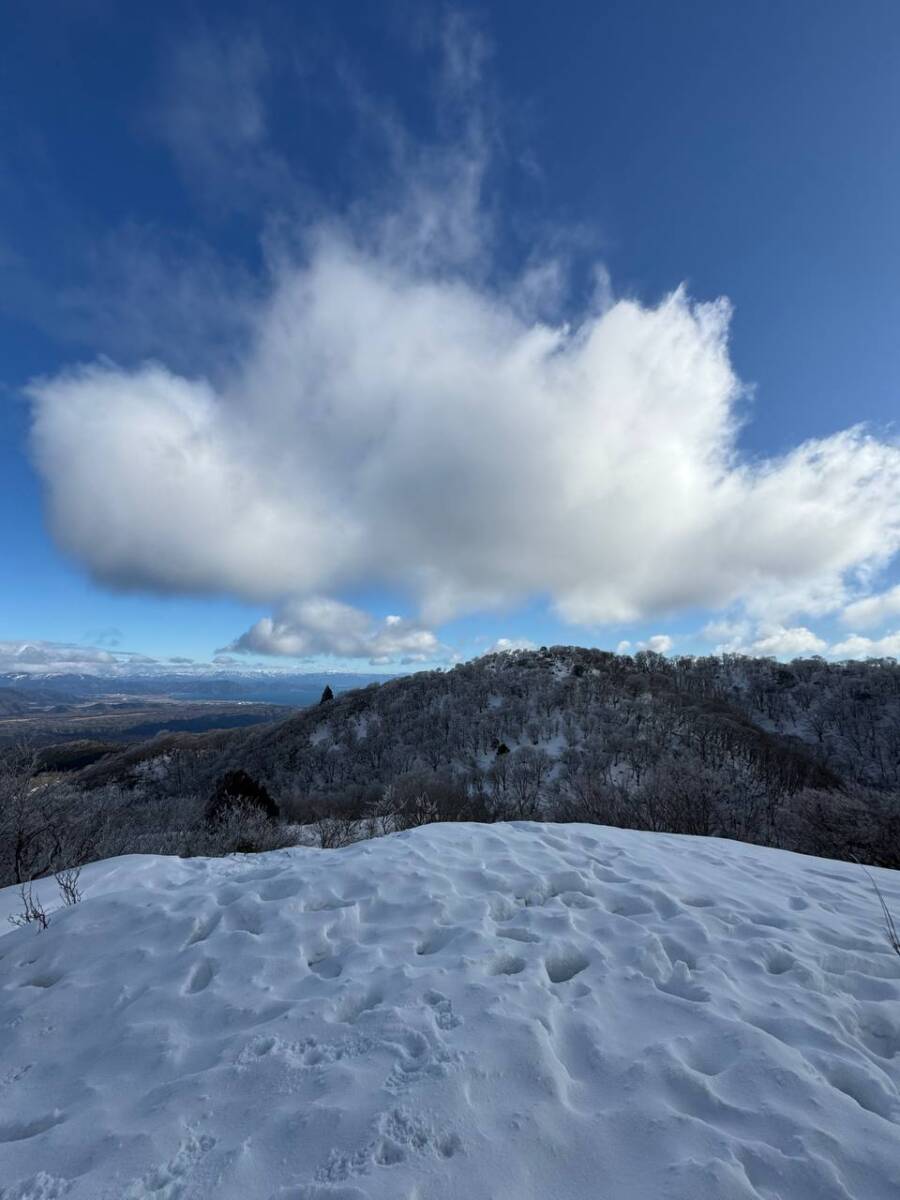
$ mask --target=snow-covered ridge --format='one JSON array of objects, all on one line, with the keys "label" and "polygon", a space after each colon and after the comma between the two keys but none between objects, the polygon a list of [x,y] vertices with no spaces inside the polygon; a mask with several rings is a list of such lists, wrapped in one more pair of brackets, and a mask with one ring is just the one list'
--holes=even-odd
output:
[{"label": "snow-covered ridge", "polygon": [[[190,1200],[522,1199],[573,1200],[895,1200],[900,1193],[900,960],[884,939],[878,906],[865,874],[851,865],[733,843],[588,826],[524,824],[435,825],[330,852],[298,849],[223,861],[128,857],[85,868],[83,903],[54,914],[47,932],[10,928],[0,939],[0,1195],[5,1200]],[[889,904],[900,912],[900,876],[874,872]],[[0,892],[0,919],[16,908],[16,891]]]}]

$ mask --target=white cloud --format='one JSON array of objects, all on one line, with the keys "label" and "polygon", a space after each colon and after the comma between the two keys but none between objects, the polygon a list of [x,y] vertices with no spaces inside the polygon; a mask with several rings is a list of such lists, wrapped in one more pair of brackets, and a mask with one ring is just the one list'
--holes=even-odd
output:
[{"label": "white cloud", "polygon": [[663,655],[672,649],[674,642],[671,636],[664,634],[656,634],[645,640],[641,640],[634,644],[629,640],[621,640],[616,647],[616,653],[623,655],[629,654],[632,649],[641,650],[650,650]]},{"label": "white cloud", "polygon": [[75,643],[62,643],[44,640],[0,640],[0,671],[7,673],[38,674],[61,673],[109,674],[136,668],[140,671],[149,666],[156,667],[158,660],[138,653],[116,649],[108,649],[101,645],[86,645]]},{"label": "white cloud", "polygon": [[852,634],[842,642],[832,645],[828,652],[830,656],[843,659],[864,659],[870,657],[900,657],[900,631],[874,639],[856,634]]},{"label": "white cloud", "polygon": [[[780,458],[750,463],[737,453],[737,403],[744,391],[729,362],[727,301],[695,305],[680,289],[655,306],[615,298],[601,266],[589,309],[569,322],[546,316],[566,309],[565,236],[510,277],[491,259],[493,208],[481,198],[495,136],[477,93],[486,47],[464,22],[451,20],[436,32],[444,58],[438,122],[453,142],[421,147],[349,77],[348,100],[386,149],[385,189],[377,213],[359,206],[300,230],[291,221],[296,181],[286,181],[264,105],[278,57],[257,42],[209,35],[173,55],[156,127],[199,189],[248,197],[272,219],[263,243],[272,274],[267,295],[213,264],[173,291],[172,322],[190,308],[195,326],[238,348],[203,376],[150,331],[139,339],[162,359],[127,369],[105,359],[31,383],[33,458],[44,481],[49,519],[57,541],[101,582],[118,588],[229,595],[284,606],[243,636],[271,646],[310,645],[332,636],[310,626],[307,605],[374,584],[408,598],[420,616],[407,635],[459,615],[547,596],[562,618],[587,625],[650,619],[692,608],[743,607],[752,619],[780,622],[763,640],[790,641],[792,616],[833,611],[848,601],[848,580],[885,564],[900,547],[900,447],[856,429],[805,443]],[[222,305],[205,281],[231,278],[240,300]],[[356,645],[365,648],[392,628],[359,624]],[[162,270],[134,294],[164,296]]]},{"label": "white cloud", "polygon": [[718,633],[726,635],[725,640],[714,648],[716,653],[733,653],[760,657],[791,658],[828,652],[827,642],[805,626],[786,627],[776,623],[760,623],[751,634],[751,628],[747,622],[721,622],[708,625],[704,631],[705,636],[712,638]]},{"label": "white cloud", "polygon": [[702,635],[707,641],[716,642],[723,646],[739,645],[746,641],[751,635],[751,624],[745,620],[735,620],[719,619],[707,623],[701,631]]},{"label": "white cloud", "polygon": [[236,652],[304,658],[320,655],[332,655],[344,658],[368,658],[373,665],[399,661],[406,664],[444,659],[450,654],[432,632],[396,615],[389,615],[380,624],[360,609],[326,598],[311,598],[289,602],[273,617],[263,617],[233,643],[218,653]]},{"label": "white cloud", "polygon": [[108,650],[98,647],[38,640],[34,641],[0,641],[0,670],[8,672],[21,671],[25,673],[63,670],[75,671],[116,664],[117,657]]},{"label": "white cloud", "polygon": [[673,646],[673,640],[669,635],[663,634],[658,634],[650,637],[642,646],[657,653],[664,654],[671,650]]},{"label": "white cloud", "polygon": [[531,640],[524,638],[516,638],[500,637],[490,646],[486,653],[494,653],[519,650],[532,650],[536,649],[536,644]]},{"label": "white cloud", "polygon": [[46,487],[50,520],[59,543],[107,584],[169,591],[230,593],[254,601],[326,593],[377,582],[415,596],[426,623],[547,593],[565,619],[586,623],[631,620],[693,606],[712,608],[763,599],[769,610],[786,596],[794,612],[841,593],[846,572],[889,559],[900,543],[900,448],[854,430],[806,443],[783,458],[750,466],[736,458],[734,404],[741,391],[728,360],[726,304],[693,305],[680,291],[653,308],[622,300],[573,329],[526,323],[495,292],[368,253],[332,232],[318,236],[305,263],[285,269],[259,320],[255,346],[238,372],[219,390],[151,363],[130,372],[103,361],[32,384],[34,456]]},{"label": "white cloud", "polygon": [[781,625],[761,623],[754,630],[749,622],[711,622],[702,632],[710,640],[721,639],[714,649],[716,653],[733,653],[752,656],[788,659],[816,654],[838,659],[864,659],[868,657],[900,657],[900,632],[890,633],[878,638],[872,638],[853,633],[841,641],[831,644],[806,626],[785,627]]},{"label": "white cloud", "polygon": [[827,642],[805,626],[786,627],[775,625],[762,627],[757,633],[757,638],[750,646],[748,652],[754,655],[766,657],[788,658],[821,653],[827,650]]},{"label": "white cloud", "polygon": [[870,628],[894,617],[900,615],[900,584],[884,592],[858,600],[847,605],[841,615],[842,622],[848,625],[866,628]]}]

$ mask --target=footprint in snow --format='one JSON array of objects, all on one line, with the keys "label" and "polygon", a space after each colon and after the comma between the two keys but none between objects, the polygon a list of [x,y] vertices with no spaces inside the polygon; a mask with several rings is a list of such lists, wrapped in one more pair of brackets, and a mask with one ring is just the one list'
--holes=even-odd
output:
[{"label": "footprint in snow", "polygon": [[589,966],[589,960],[582,954],[576,951],[568,952],[561,952],[551,956],[545,961],[545,969],[549,979],[554,984],[566,983]]},{"label": "footprint in snow", "polygon": [[688,966],[683,961],[675,961],[671,974],[667,980],[655,984],[658,990],[683,999],[696,1002],[706,1002],[710,1000],[710,994],[707,989],[693,982]]},{"label": "footprint in snow", "polygon": [[51,1113],[25,1120],[15,1120],[0,1124],[0,1143],[9,1143],[27,1140],[44,1133],[68,1120],[67,1114],[55,1108]]},{"label": "footprint in snow", "polygon": [[185,994],[196,994],[205,990],[213,980],[217,970],[217,964],[208,959],[203,959],[200,963],[196,964],[191,971],[184,989]]},{"label": "footprint in snow", "polygon": [[462,1024],[462,1020],[453,1013],[451,1000],[441,992],[434,990],[429,990],[423,997],[426,1004],[432,1009],[435,1023],[439,1029],[446,1031],[457,1027]]},{"label": "footprint in snow", "polygon": [[521,973],[526,968],[526,962],[524,958],[514,955],[507,955],[495,960],[491,965],[489,969],[491,975],[513,975]]},{"label": "footprint in snow", "polygon": [[497,936],[523,943],[537,943],[541,940],[538,935],[528,929],[513,927],[512,928],[500,929],[495,931]]},{"label": "footprint in snow", "polygon": [[436,927],[424,938],[420,941],[416,948],[417,955],[424,956],[435,954],[441,950],[459,934],[460,930],[456,927]]},{"label": "footprint in snow", "polygon": [[309,961],[307,964],[310,970],[322,978],[331,979],[337,978],[342,974],[343,968],[343,964],[337,956],[332,956]]}]

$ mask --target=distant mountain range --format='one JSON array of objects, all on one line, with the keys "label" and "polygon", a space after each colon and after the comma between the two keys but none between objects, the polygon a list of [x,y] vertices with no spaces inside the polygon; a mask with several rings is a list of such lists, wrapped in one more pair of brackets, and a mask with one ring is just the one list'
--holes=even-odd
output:
[{"label": "distant mountain range", "polygon": [[235,702],[245,701],[301,707],[316,702],[327,684],[337,693],[391,678],[381,675],[334,672],[293,673],[262,668],[241,670],[195,668],[169,672],[101,673],[35,673],[13,672],[0,673],[0,714],[27,710],[36,706],[71,703],[99,697],[146,697]]},{"label": "distant mountain range", "polygon": [[181,734],[230,729],[274,722],[319,701],[326,684],[337,695],[381,677],[341,673],[223,672],[128,675],[65,673],[21,674],[8,672],[0,676],[0,747],[26,744],[34,749],[60,745],[59,752],[42,757],[64,770],[95,761],[125,743],[139,742],[165,732]]}]

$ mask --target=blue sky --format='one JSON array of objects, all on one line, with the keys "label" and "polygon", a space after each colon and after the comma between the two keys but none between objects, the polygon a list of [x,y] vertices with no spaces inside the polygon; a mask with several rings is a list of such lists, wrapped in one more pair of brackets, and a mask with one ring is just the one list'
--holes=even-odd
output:
[{"label": "blue sky", "polygon": [[770,3],[479,5],[214,4],[122,6],[95,0],[61,6],[38,2],[7,12],[0,56],[0,501],[4,534],[0,640],[113,646],[151,656],[338,665],[374,661],[387,671],[474,654],[498,641],[649,644],[690,653],[724,646],[767,653],[896,654],[900,647],[898,452],[894,424],[900,376],[900,15],[894,3]]}]

